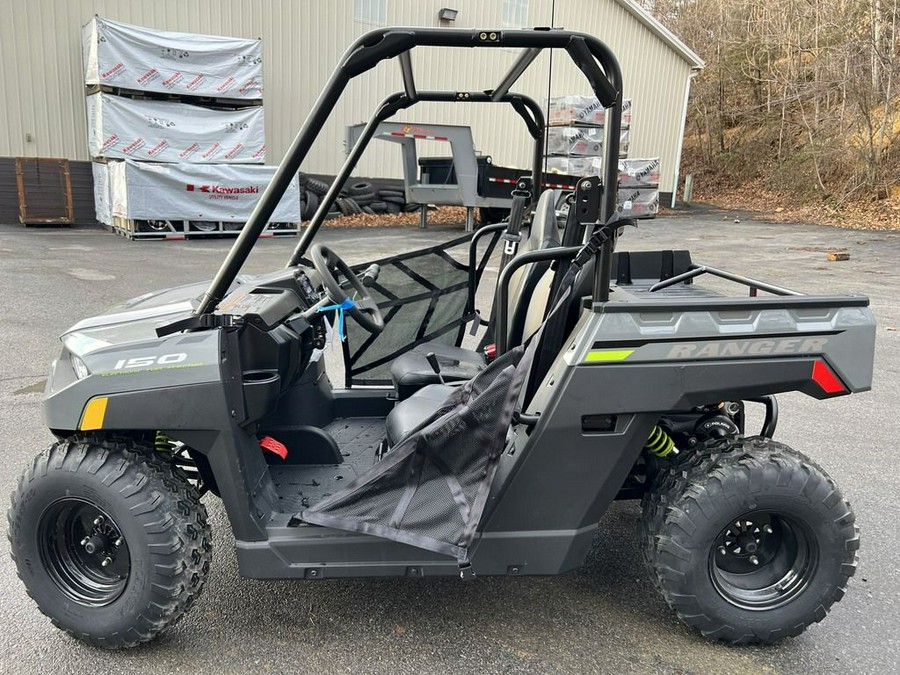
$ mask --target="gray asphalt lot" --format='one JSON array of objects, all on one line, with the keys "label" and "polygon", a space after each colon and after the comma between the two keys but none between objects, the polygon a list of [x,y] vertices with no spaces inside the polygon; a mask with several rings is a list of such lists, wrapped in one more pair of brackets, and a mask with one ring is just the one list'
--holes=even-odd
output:
[{"label": "gray asphalt lot", "polygon": [[[691,248],[695,259],[811,293],[866,293],[879,321],[874,389],[868,393],[821,402],[799,395],[782,396],[779,439],[810,455],[831,473],[853,504],[862,533],[861,563],[848,593],[825,620],[798,638],[767,648],[734,648],[708,643],[681,625],[654,591],[642,567],[637,542],[638,507],[632,503],[615,505],[601,524],[593,551],[584,569],[558,578],[480,579],[468,585],[454,580],[379,580],[308,582],[256,582],[239,578],[227,522],[215,497],[205,497],[215,527],[214,569],[199,602],[176,628],[147,646],[112,654],[89,648],[57,631],[28,598],[9,558],[5,535],[0,565],[0,673],[379,672],[718,673],[894,673],[900,660],[900,537],[897,530],[900,488],[896,439],[900,437],[900,233],[869,232],[804,225],[768,224],[707,210],[690,217],[659,218],[625,234],[624,249]],[[0,496],[5,500],[26,463],[52,441],[40,418],[41,383],[59,350],[58,334],[79,319],[149,290],[211,277],[229,245],[229,241],[131,242],[94,228],[25,229],[17,225],[0,225],[0,466]],[[326,230],[320,237],[352,263],[416,248],[450,237],[447,230]],[[261,240],[245,270],[257,273],[283,265],[296,238]],[[844,247],[852,256],[848,262],[826,263],[825,250]]]}]

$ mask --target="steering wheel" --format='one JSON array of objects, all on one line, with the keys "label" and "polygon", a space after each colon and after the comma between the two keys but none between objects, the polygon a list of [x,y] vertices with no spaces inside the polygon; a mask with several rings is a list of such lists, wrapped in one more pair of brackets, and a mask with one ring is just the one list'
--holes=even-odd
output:
[{"label": "steering wheel", "polygon": [[357,296],[353,299],[353,306],[346,311],[365,329],[374,335],[383,331],[384,327],[383,317],[375,301],[370,297],[366,288],[346,263],[336,253],[326,246],[319,244],[313,244],[308,251],[311,262],[321,278],[324,288],[329,298],[337,305],[350,296],[338,280],[334,270],[340,273],[350,284]]}]

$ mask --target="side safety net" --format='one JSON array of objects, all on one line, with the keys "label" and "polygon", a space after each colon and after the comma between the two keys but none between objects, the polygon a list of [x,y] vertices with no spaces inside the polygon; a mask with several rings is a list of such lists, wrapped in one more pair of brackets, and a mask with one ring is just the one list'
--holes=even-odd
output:
[{"label": "side safety net", "polygon": [[570,264],[561,283],[552,309],[541,328],[528,343],[504,354],[474,378],[456,389],[416,428],[399,441],[374,467],[345,488],[306,510],[300,516],[304,521],[333,528],[375,535],[455,557],[462,566],[468,562],[470,546],[475,536],[522,392],[545,326],[566,303],[577,275],[606,237],[606,228],[600,228]]},{"label": "side safety net", "polygon": [[[476,317],[470,298],[470,265],[468,261],[470,236],[464,236],[436,246],[374,261],[381,267],[377,282],[370,289],[370,294],[384,316],[385,328],[379,335],[373,335],[352,321],[346,324],[347,338],[343,345],[346,386],[373,385],[391,385],[390,364],[399,355],[426,341],[434,341],[455,346],[461,343],[467,323]],[[479,282],[485,266],[498,240],[493,236],[478,259],[474,272],[475,284]],[[354,272],[361,272],[371,262],[353,267]]]}]

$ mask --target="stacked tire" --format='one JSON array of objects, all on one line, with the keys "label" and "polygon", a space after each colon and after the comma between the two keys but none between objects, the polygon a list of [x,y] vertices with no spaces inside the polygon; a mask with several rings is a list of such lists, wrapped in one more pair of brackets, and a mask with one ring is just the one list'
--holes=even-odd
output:
[{"label": "stacked tire", "polygon": [[[351,180],[344,187],[330,209],[326,217],[350,216],[364,214],[374,215],[379,214],[396,214],[413,211],[419,208],[419,204],[407,204],[404,190],[395,188],[377,188],[373,183],[363,180]],[[322,199],[330,188],[329,184],[310,176],[301,174],[300,178],[301,190],[301,213],[303,220],[311,220],[318,209]]]}]

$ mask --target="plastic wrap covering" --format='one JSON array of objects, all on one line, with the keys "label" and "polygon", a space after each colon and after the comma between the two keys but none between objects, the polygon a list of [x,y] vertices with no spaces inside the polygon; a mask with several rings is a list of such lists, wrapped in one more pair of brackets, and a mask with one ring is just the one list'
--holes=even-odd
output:
[{"label": "plastic wrap covering", "polygon": [[[564,126],[566,127],[551,127],[547,129],[547,154],[574,157],[597,157],[601,156],[605,133],[604,128],[592,127]],[[620,135],[620,144],[619,151],[621,155],[627,154],[630,142],[630,129],[622,129]]]},{"label": "plastic wrap covering", "polygon": [[556,173],[574,176],[599,176],[602,168],[602,163],[600,157],[568,157],[550,156],[545,158],[545,170],[550,173]]},{"label": "plastic wrap covering", "polygon": [[262,44],[258,39],[245,39],[155,30],[96,17],[83,27],[82,40],[85,83],[134,90],[207,97],[253,100],[263,99]]},{"label": "plastic wrap covering", "polygon": [[[571,125],[604,126],[606,117],[606,110],[595,97],[579,95],[569,95],[550,98],[548,106],[549,111],[548,122],[549,126],[566,126]],[[627,128],[631,125],[632,111],[632,99],[625,99],[623,103],[621,124],[622,128]]]},{"label": "plastic wrap covering", "polygon": [[98,222],[108,226],[112,225],[112,215],[111,210],[108,168],[106,164],[94,162],[92,166],[94,194],[95,216]]},{"label": "plastic wrap covering", "polygon": [[621,188],[628,187],[658,187],[660,178],[660,157],[643,159],[637,158],[619,159],[619,185]]},{"label": "plastic wrap covering", "polygon": [[583,127],[565,126],[547,128],[547,153],[553,155],[587,157],[598,157],[601,153],[605,133],[603,128],[595,127]]},{"label": "plastic wrap covering", "polygon": [[625,188],[618,191],[617,199],[618,209],[622,216],[636,218],[648,218],[653,217],[658,213],[659,207],[659,193],[658,188]]},{"label": "plastic wrap covering", "polygon": [[87,97],[89,149],[92,158],[129,158],[142,161],[199,163],[260,164],[265,163],[264,110],[259,106],[233,110],[221,110],[168,101],[135,100],[102,93],[96,93]]},{"label": "plastic wrap covering", "polygon": [[[141,163],[125,160],[108,163],[112,216],[128,219],[190,220],[233,222],[246,222],[252,210],[275,173],[276,167],[243,165],[214,165]],[[295,176],[271,217],[270,222],[300,222],[300,194],[298,180]]]},{"label": "plastic wrap covering", "polygon": [[[619,158],[619,188],[657,188],[660,180],[660,158],[634,159]],[[546,170],[551,173],[565,174],[575,176],[600,176],[602,167],[601,159],[597,157],[561,157],[551,156],[545,158]]]}]

